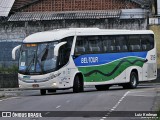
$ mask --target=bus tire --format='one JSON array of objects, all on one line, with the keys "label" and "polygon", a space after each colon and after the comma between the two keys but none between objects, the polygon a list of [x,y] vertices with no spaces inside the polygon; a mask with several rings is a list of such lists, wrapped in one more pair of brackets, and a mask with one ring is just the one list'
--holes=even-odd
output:
[{"label": "bus tire", "polygon": [[76,93],[83,92],[84,91],[83,82],[79,80],[81,80],[79,76],[77,74],[74,79],[73,88],[73,92]]},{"label": "bus tire", "polygon": [[95,85],[95,88],[99,91],[104,91],[109,89],[110,85]]},{"label": "bus tire", "polygon": [[123,88],[126,89],[133,89],[137,87],[138,83],[138,76],[136,72],[131,72],[130,77],[130,82],[126,84],[123,85]]},{"label": "bus tire", "polygon": [[46,90],[45,89],[41,89],[40,91],[41,95],[46,95]]},{"label": "bus tire", "polygon": [[48,91],[47,89],[48,93],[55,93],[56,91],[56,89],[48,89]]}]

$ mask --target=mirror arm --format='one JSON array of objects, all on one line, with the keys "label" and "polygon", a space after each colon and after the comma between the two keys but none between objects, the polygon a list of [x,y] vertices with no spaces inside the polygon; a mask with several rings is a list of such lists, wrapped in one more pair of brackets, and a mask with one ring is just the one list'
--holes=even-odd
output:
[{"label": "mirror arm", "polygon": [[68,42],[60,42],[62,43],[57,44],[54,49],[54,55],[57,56],[58,56],[58,52],[60,47],[63,45],[67,43]]},{"label": "mirror arm", "polygon": [[12,59],[15,60],[16,58],[16,52],[19,48],[20,50],[21,45],[16,46],[14,49],[13,47],[12,54]]}]

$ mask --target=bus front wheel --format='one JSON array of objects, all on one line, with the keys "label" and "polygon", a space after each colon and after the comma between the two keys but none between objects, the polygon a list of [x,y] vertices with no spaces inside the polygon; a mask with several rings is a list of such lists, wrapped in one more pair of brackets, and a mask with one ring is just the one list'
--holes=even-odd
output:
[{"label": "bus front wheel", "polygon": [[78,75],[76,75],[74,79],[73,88],[73,92],[76,93],[83,92],[84,90],[83,83],[83,79],[82,81]]},{"label": "bus front wheel", "polygon": [[45,95],[46,94],[46,90],[45,89],[41,89],[40,91],[41,95]]}]

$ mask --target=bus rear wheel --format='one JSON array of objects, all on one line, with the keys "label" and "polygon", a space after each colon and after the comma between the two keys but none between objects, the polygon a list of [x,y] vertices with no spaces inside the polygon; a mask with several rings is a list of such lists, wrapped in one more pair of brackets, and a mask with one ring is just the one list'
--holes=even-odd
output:
[{"label": "bus rear wheel", "polygon": [[82,81],[78,75],[76,75],[74,79],[73,90],[74,94],[75,93],[83,92],[84,90],[83,83],[83,79]]},{"label": "bus rear wheel", "polygon": [[99,91],[104,91],[109,89],[110,85],[96,85],[95,88]]},{"label": "bus rear wheel", "polygon": [[123,88],[126,89],[133,89],[137,87],[138,83],[138,76],[136,72],[131,72],[130,77],[130,82],[123,85]]},{"label": "bus rear wheel", "polygon": [[41,95],[46,95],[46,90],[45,89],[41,89],[40,92]]}]

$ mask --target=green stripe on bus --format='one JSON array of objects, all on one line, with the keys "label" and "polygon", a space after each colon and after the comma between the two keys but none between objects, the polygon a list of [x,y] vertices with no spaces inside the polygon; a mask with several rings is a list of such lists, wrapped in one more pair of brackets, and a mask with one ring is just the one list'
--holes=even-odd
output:
[{"label": "green stripe on bus", "polygon": [[84,81],[87,82],[102,82],[112,80],[122,73],[124,70],[131,66],[137,66],[142,67],[143,65],[146,61],[146,60],[136,57],[130,57],[126,58],[120,59],[111,63],[103,65],[97,66],[85,67],[81,67],[77,68],[83,73],[84,77]]}]

